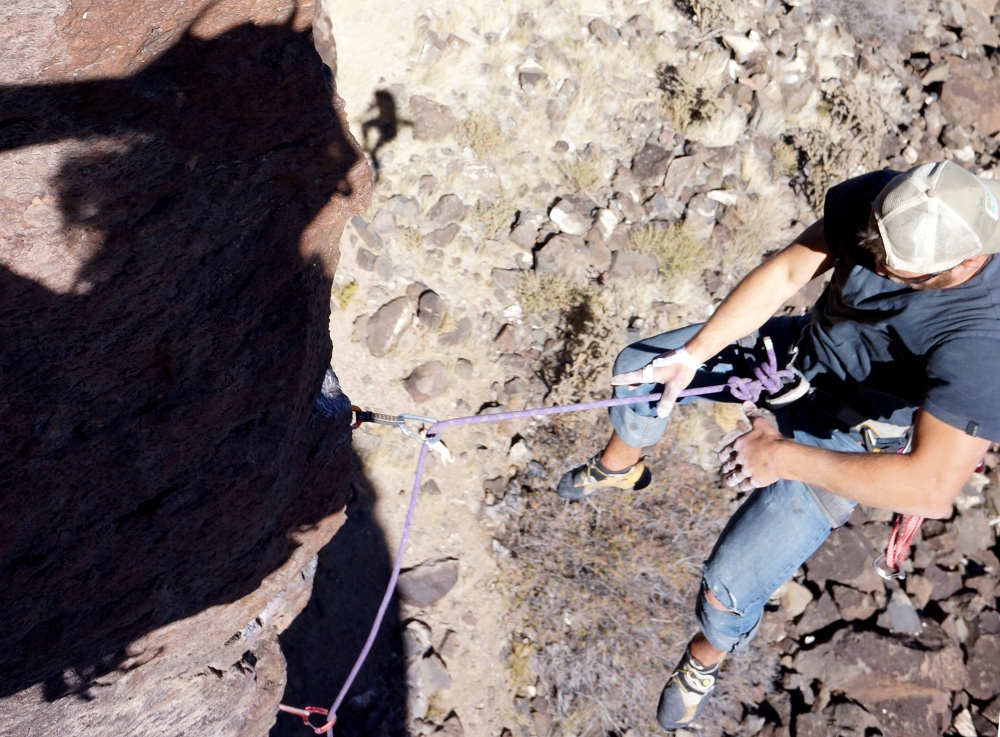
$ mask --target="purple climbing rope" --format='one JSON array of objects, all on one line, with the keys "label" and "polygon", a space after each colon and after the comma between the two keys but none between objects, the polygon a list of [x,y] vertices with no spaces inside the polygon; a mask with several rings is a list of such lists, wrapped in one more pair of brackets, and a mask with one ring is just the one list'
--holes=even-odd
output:
[{"label": "purple climbing rope", "polygon": [[[370,652],[396,587],[414,518],[425,468],[427,450],[440,439],[441,431],[449,428],[609,408],[646,402],[652,403],[660,399],[662,393],[652,393],[640,395],[544,408],[539,408],[447,419],[434,422],[425,430],[409,504],[392,572],[369,635],[354,665],[329,711],[329,721],[321,727],[312,727],[317,734],[325,733],[331,737],[337,712]],[[756,402],[764,391],[775,395],[783,386],[783,379],[794,379],[795,375],[791,370],[778,368],[773,346],[769,338],[763,338],[768,362],[754,367],[755,379],[731,377],[723,384],[687,389],[680,392],[677,398],[718,393],[727,390],[738,400]],[[282,710],[297,714],[303,711],[281,705]]]}]

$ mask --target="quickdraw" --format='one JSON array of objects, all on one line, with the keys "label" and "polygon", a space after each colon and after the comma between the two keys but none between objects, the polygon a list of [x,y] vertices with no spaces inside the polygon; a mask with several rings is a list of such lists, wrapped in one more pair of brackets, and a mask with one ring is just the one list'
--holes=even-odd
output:
[{"label": "quickdraw", "polygon": [[418,423],[430,426],[435,424],[437,420],[425,416],[403,413],[394,416],[363,410],[356,405],[352,405],[353,420],[351,426],[351,430],[357,430],[364,422],[397,427],[407,436],[428,444],[438,442],[439,438],[428,436],[425,431],[414,429],[407,423]]}]

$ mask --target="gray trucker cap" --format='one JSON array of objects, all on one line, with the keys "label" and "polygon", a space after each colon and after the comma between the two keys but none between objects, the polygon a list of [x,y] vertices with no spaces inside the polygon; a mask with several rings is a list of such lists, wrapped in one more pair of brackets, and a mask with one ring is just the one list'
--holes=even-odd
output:
[{"label": "gray trucker cap", "polygon": [[974,256],[1000,252],[1000,183],[979,178],[953,162],[942,162],[921,165],[896,176],[881,191],[871,206],[886,250],[886,264],[892,269],[922,274],[945,271]]}]

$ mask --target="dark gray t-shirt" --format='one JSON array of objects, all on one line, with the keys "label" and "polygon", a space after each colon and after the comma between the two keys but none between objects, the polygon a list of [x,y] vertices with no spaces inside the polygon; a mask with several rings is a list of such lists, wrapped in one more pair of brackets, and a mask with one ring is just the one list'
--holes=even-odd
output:
[{"label": "dark gray t-shirt", "polygon": [[830,285],[815,306],[800,344],[803,352],[802,367],[815,386],[835,396],[866,417],[902,425],[910,424],[915,409],[922,406],[934,417],[969,434],[1000,442],[1000,257],[993,257],[971,280],[951,288],[921,291],[903,287],[875,273],[872,256],[858,246],[858,233],[867,226],[872,200],[898,171],[879,171],[846,181],[828,191],[824,212],[826,241],[836,261]]}]

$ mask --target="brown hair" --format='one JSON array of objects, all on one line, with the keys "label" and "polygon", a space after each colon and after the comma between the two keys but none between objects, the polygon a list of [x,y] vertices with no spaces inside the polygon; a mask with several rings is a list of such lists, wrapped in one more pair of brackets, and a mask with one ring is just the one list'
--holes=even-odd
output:
[{"label": "brown hair", "polygon": [[876,264],[885,263],[886,254],[881,234],[877,226],[873,212],[866,227],[859,231],[858,236],[858,245],[873,256]]}]

